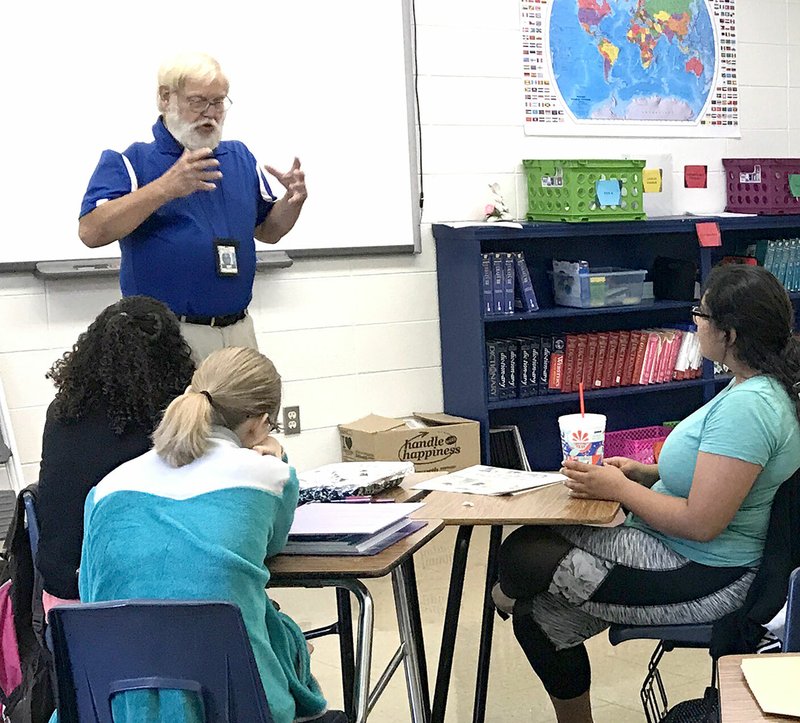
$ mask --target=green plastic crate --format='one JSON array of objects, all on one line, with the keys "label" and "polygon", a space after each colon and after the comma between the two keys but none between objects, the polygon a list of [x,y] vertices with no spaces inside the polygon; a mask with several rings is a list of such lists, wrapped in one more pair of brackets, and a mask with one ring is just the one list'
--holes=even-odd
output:
[{"label": "green plastic crate", "polygon": [[[644,160],[524,160],[528,189],[528,220],[541,220],[579,222],[586,221],[641,220],[646,218],[643,206],[643,189],[642,174],[645,164]],[[597,182],[606,180],[619,182],[619,205],[601,205],[598,199]]]}]

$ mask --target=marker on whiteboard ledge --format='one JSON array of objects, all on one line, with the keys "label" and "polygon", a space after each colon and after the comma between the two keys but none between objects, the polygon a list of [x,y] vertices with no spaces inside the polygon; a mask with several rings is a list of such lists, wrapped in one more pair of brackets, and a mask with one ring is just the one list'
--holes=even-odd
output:
[{"label": "marker on whiteboard ledge", "polygon": [[75,264],[73,268],[78,271],[83,270],[108,270],[112,268],[112,265],[109,263],[96,263],[94,264]]}]

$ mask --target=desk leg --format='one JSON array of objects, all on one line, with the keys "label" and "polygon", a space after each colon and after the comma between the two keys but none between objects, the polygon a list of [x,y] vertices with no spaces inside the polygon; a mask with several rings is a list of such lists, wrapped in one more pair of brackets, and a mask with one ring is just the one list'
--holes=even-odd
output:
[{"label": "desk leg", "polygon": [[492,589],[498,578],[499,551],[502,540],[503,526],[493,525],[491,529],[487,563],[479,650],[473,713],[473,723],[484,723],[486,703],[495,610],[492,595]]},{"label": "desk leg", "polygon": [[356,669],[357,673],[354,688],[355,716],[352,720],[356,723],[365,723],[368,713],[368,709],[373,627],[374,614],[372,597],[364,584],[358,580],[339,580],[335,584],[340,587],[348,589],[356,598],[359,605],[356,656]]},{"label": "desk leg", "polygon": [[455,545],[451,570],[450,583],[442,635],[432,713],[432,723],[443,723],[444,719],[449,688],[454,650],[466,568],[468,550],[472,532],[472,526],[460,526]]},{"label": "desk leg", "polygon": [[420,639],[416,636],[412,619],[412,611],[413,601],[408,598],[409,583],[406,564],[402,563],[392,571],[392,581],[401,643],[403,647],[403,660],[409,701],[412,717],[412,723],[427,723],[429,717],[424,698],[422,679],[420,672],[419,643]]},{"label": "desk leg", "polygon": [[405,565],[406,593],[411,615],[411,621],[414,638],[417,643],[417,650],[424,703],[428,718],[430,718],[431,706],[429,688],[429,682],[422,624],[420,614],[420,609],[414,562],[413,556],[408,558]]},{"label": "desk leg", "polygon": [[349,721],[355,720],[354,691],[355,666],[354,655],[352,617],[350,594],[348,590],[336,587],[337,615],[337,630],[339,637],[341,667],[342,671],[343,707]]}]

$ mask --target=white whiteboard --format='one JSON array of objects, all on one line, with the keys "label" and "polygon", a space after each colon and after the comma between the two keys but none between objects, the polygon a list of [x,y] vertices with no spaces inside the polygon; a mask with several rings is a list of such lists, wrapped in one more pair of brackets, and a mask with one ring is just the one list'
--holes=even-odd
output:
[{"label": "white whiteboard", "polygon": [[[94,250],[86,248],[77,237],[78,212],[87,183],[103,149],[125,150],[133,141],[152,141],[151,128],[156,118],[157,67],[176,52],[195,49],[216,56],[229,79],[232,104],[225,123],[224,138],[243,140],[261,163],[288,170],[296,154],[305,170],[309,196],[296,227],[274,247],[257,244],[257,249],[324,250],[419,245],[418,184],[412,97],[409,0],[349,0],[335,3],[323,0],[191,0],[140,0],[124,2],[47,0],[4,4],[0,63],[14,83],[8,88],[3,119],[4,171],[0,176],[0,194],[4,209],[4,238],[0,244],[0,263],[118,256],[118,243]],[[274,194],[281,195],[283,188],[270,176]]]}]

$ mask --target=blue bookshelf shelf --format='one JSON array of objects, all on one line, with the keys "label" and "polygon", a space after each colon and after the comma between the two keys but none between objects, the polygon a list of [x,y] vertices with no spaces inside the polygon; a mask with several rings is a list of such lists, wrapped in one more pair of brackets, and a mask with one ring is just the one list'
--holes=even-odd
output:
[{"label": "blue bookshelf shelf", "polygon": [[615,315],[630,313],[658,313],[666,310],[681,309],[690,310],[698,301],[675,301],[653,300],[638,304],[622,306],[583,308],[558,306],[541,309],[535,312],[519,313],[504,315],[484,315],[484,321],[488,323],[497,323],[541,319],[557,319],[577,317]]},{"label": "blue bookshelf shelf", "polygon": [[[656,384],[616,387],[588,391],[584,393],[585,400],[609,398],[621,398],[661,392],[667,392],[677,389],[684,389],[701,386],[707,383],[706,379],[699,378],[690,380]],[[533,407],[566,403],[577,404],[580,396],[576,393],[563,393],[561,394],[551,394],[519,399],[512,399],[488,403],[489,410],[523,407]]]}]

